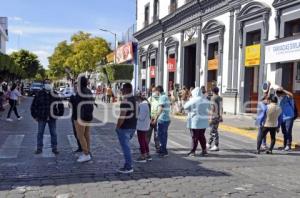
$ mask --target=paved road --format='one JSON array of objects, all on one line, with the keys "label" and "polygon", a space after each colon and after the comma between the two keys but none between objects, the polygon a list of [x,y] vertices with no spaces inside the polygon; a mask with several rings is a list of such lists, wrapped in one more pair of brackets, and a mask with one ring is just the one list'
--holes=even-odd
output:
[{"label": "paved road", "polygon": [[[170,156],[165,159],[159,159],[154,153],[152,162],[145,164],[134,164],[135,172],[130,175],[124,175],[116,174],[115,170],[122,165],[123,159],[114,130],[115,118],[110,114],[112,107],[105,111],[100,106],[94,116],[103,121],[105,112],[108,113],[108,122],[93,128],[92,133],[92,146],[93,160],[85,164],[76,164],[76,156],[72,153],[75,149],[70,120],[58,120],[57,127],[60,154],[56,157],[51,154],[49,133],[46,131],[44,154],[37,156],[33,154],[35,149],[37,128],[36,123],[30,118],[29,107],[31,99],[27,99],[20,105],[20,112],[25,117],[22,121],[10,123],[4,121],[5,115],[0,115],[0,198],[9,197],[58,197],[62,198],[69,197],[174,197],[281,197],[300,197],[300,169],[299,152],[284,153],[276,150],[274,155],[255,155],[255,141],[226,132],[221,132],[221,151],[217,153],[210,153],[208,157],[185,157],[190,147],[190,136],[183,122],[178,120],[173,120],[170,129],[168,146],[170,151]],[[139,152],[137,142],[135,138],[132,143],[134,157],[137,157]]]}]

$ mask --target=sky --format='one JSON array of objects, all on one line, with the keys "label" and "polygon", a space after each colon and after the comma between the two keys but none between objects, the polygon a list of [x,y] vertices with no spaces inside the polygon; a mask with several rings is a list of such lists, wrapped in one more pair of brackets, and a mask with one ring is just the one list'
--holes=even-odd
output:
[{"label": "sky", "polygon": [[80,30],[91,33],[94,36],[99,36],[104,38],[113,43],[113,35],[99,31],[99,28],[107,29],[118,34],[118,39],[122,39],[122,33],[127,31],[135,22],[135,0],[53,0],[0,0],[0,16],[8,17],[9,40],[7,44],[7,54],[20,49],[26,49],[38,55],[39,59],[46,69],[48,65],[48,58],[52,54],[57,43],[65,40],[69,40],[72,35]]}]

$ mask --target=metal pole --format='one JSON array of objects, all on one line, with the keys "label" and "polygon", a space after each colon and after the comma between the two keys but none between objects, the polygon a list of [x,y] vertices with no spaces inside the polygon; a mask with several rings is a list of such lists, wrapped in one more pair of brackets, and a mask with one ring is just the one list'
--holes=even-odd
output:
[{"label": "metal pole", "polygon": [[118,63],[117,62],[116,60],[117,52],[117,34],[114,34],[115,38],[115,49],[114,60],[114,64]]}]

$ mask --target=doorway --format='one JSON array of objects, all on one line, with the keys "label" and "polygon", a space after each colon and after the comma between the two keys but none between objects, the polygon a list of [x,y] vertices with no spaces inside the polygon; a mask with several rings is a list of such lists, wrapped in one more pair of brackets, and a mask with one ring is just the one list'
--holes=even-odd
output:
[{"label": "doorway", "polygon": [[244,96],[245,112],[248,113],[256,113],[257,111],[258,94],[259,86],[259,78],[258,76],[259,72],[259,68],[258,66],[256,67],[245,67],[245,72],[244,91]]},{"label": "doorway", "polygon": [[183,85],[187,87],[187,88],[194,87],[195,87],[196,75],[196,44],[192,45],[191,45],[184,48],[184,72]]}]

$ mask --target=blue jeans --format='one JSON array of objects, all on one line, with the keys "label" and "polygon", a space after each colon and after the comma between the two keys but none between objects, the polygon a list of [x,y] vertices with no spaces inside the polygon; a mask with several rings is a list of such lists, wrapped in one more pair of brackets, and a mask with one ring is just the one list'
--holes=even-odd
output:
[{"label": "blue jeans", "polygon": [[37,144],[37,149],[43,149],[43,138],[46,125],[47,123],[48,125],[51,137],[51,145],[52,149],[57,149],[57,142],[56,125],[56,120],[52,119],[51,119],[47,121],[38,121],[38,127]]},{"label": "blue jeans", "polygon": [[168,132],[168,128],[170,124],[170,121],[159,121],[157,125],[158,136],[160,143],[160,153],[166,154],[168,153],[167,148]]},{"label": "blue jeans", "polygon": [[[259,139],[260,135],[262,135],[262,128],[264,127],[259,127],[258,131],[257,140]],[[262,139],[262,145],[265,146],[267,145],[266,141],[267,137],[266,137]]]},{"label": "blue jeans", "polygon": [[283,122],[281,125],[282,132],[284,136],[284,147],[288,146],[291,147],[292,143],[292,132],[294,120],[293,119],[289,119],[284,121]]},{"label": "blue jeans", "polygon": [[130,141],[132,138],[136,130],[134,129],[116,129],[116,130],[118,137],[123,153],[125,161],[125,163],[124,168],[131,169],[132,167],[132,158],[131,154]]}]

